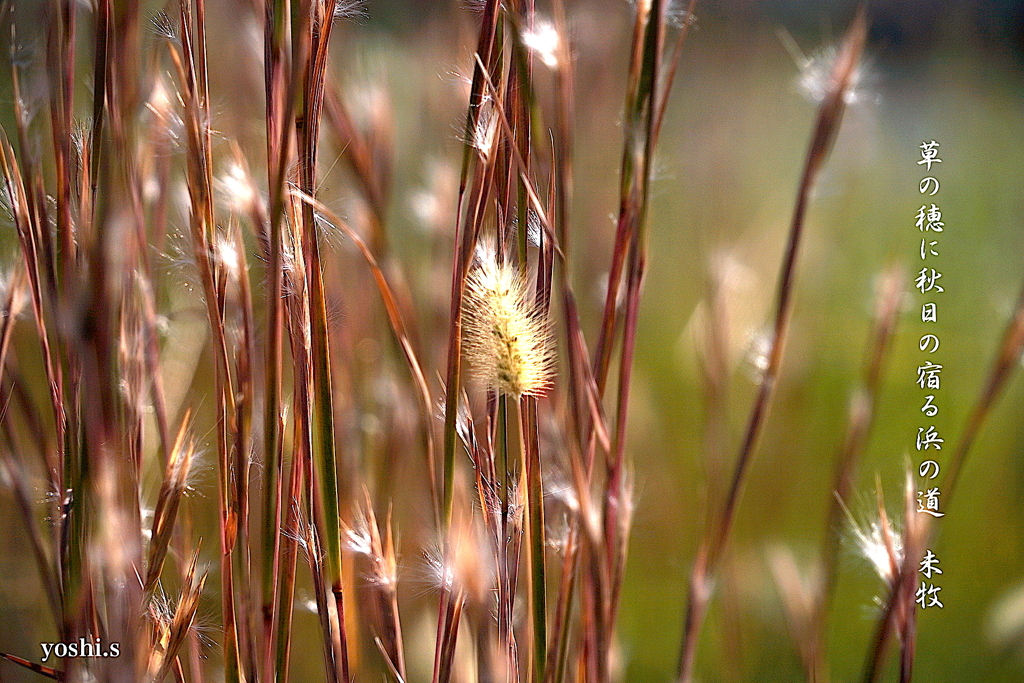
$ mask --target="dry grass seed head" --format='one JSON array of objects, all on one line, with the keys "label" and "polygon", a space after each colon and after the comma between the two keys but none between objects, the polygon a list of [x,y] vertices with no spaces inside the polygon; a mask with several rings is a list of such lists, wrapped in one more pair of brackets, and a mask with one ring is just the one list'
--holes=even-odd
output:
[{"label": "dry grass seed head", "polygon": [[548,321],[529,298],[524,278],[515,267],[508,264],[499,265],[492,256],[482,254],[467,279],[464,305],[466,358],[476,377],[484,384],[502,394],[514,397],[543,395],[551,386],[554,358]]},{"label": "dry grass seed head", "polygon": [[849,532],[856,552],[868,562],[887,586],[891,586],[903,562],[903,536],[901,526],[890,518],[880,500],[876,514],[859,523],[847,510],[850,526]]},{"label": "dry grass seed head", "polygon": [[548,68],[553,69],[559,67],[559,55],[561,48],[561,39],[557,30],[551,22],[544,20],[536,20],[532,26],[522,32],[521,39],[524,45],[537,56],[540,61]]}]

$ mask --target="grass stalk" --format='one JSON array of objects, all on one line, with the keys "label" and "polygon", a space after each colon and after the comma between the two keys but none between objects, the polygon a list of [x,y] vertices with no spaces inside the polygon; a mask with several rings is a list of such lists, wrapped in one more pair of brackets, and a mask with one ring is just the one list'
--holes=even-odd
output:
[{"label": "grass stalk", "polygon": [[[465,222],[462,215],[472,159],[472,140],[484,101],[484,72],[481,64],[492,63],[496,29],[500,3],[496,0],[486,0],[481,21],[481,29],[476,52],[479,61],[475,64],[464,131],[464,140],[456,214],[455,247],[453,263],[446,377],[445,382],[445,417],[442,440],[443,445],[442,478],[442,529],[450,529],[453,513],[456,440],[456,425],[458,409],[459,389],[461,385],[462,312],[465,281],[478,227],[473,221]],[[478,207],[471,200],[467,206]],[[479,215],[475,207],[471,215]]]},{"label": "grass stalk", "polygon": [[524,397],[517,402],[517,414],[521,429],[521,450],[523,461],[521,465],[527,501],[527,517],[530,542],[528,556],[532,651],[531,681],[541,683],[546,679],[548,634],[547,623],[547,598],[545,550],[547,546],[540,458],[536,398]]},{"label": "grass stalk", "polygon": [[836,136],[866,37],[866,19],[861,9],[846,33],[842,47],[833,67],[828,95],[821,102],[801,178],[776,292],[774,327],[767,354],[767,365],[761,377],[716,528],[711,537],[703,541],[691,574],[691,585],[677,678],[678,683],[692,682],[697,641],[710,593],[709,585],[713,580],[723,551],[730,535],[745,478],[767,416],[767,411],[777,383],[792,306],[796,262],[803,232],[807,207],[815,181]]},{"label": "grass stalk", "polygon": [[[889,639],[894,630],[899,630],[901,637],[900,671],[901,681],[910,679],[915,651],[916,625],[913,617],[900,621],[900,614],[913,614],[915,609],[914,581],[917,576],[918,563],[935,530],[930,518],[917,513],[913,505],[913,487],[908,483],[907,519],[925,518],[917,524],[914,546],[905,545],[904,555],[914,561],[906,561],[897,581],[891,589],[883,611],[880,616],[871,642],[862,680],[866,683],[873,683],[880,678]],[[1006,326],[991,370],[961,432],[956,448],[939,483],[947,511],[969,453],[991,411],[1013,373],[1024,346],[1024,288],[1022,288],[1013,312]]]}]

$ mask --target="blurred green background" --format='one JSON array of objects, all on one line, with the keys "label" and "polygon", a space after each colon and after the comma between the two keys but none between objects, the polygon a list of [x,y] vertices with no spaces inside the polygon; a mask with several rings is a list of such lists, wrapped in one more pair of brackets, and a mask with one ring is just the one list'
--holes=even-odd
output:
[{"label": "blurred green background", "polygon": [[[1024,274],[1024,42],[1024,5],[1017,2],[890,2],[872,4],[872,28],[861,83],[813,197],[796,276],[796,302],[780,385],[743,497],[726,573],[721,577],[697,657],[699,681],[801,681],[802,672],[766,559],[771,547],[787,547],[807,566],[816,558],[851,394],[860,380],[878,276],[890,265],[902,264],[909,305],[900,320],[855,498],[847,502],[855,516],[869,516],[878,477],[892,513],[898,510],[905,460],[920,461],[914,447],[922,391],[914,384],[922,326],[911,273],[918,269],[919,144],[932,138],[940,143],[939,195],[945,222],[936,267],[942,272],[936,360],[944,366],[935,425],[946,440],[939,461],[948,456],[988,372]],[[732,458],[753,395],[757,337],[768,327],[776,275],[816,107],[800,91],[801,63],[786,45],[792,41],[808,58],[837,41],[853,12],[851,2],[699,2],[659,145],[651,224],[650,267],[641,315],[629,443],[636,483],[637,503],[620,624],[620,665],[627,682],[668,681],[675,672],[687,580],[706,506],[705,422],[695,321],[711,272],[726,272],[730,357],[728,457]],[[446,317],[456,174],[465,88],[451,73],[469,70],[476,26],[472,13],[447,3],[367,2],[364,18],[344,25],[333,48],[334,68],[360,117],[386,105],[393,117],[394,177],[388,228],[420,310],[428,376],[444,366],[435,328]],[[1024,681],[1024,419],[1024,382],[1016,376],[989,419],[964,472],[957,498],[931,547],[941,560],[942,608],[920,612],[916,676],[919,681]],[[568,2],[577,92],[572,256],[588,339],[594,343],[616,212],[621,114],[632,7],[623,0]],[[211,3],[212,86],[217,130],[258,152],[261,138],[262,74],[258,60],[259,25],[249,4]],[[53,636],[15,506],[5,493],[0,499],[0,649],[32,657]],[[883,586],[866,561],[845,544],[828,648],[835,681],[856,681],[865,659]],[[422,549],[430,535],[415,530],[426,500],[401,488],[395,503],[401,538],[403,596],[411,659],[427,660],[416,652],[432,598],[422,584]],[[321,197],[355,217],[361,208],[336,152],[324,154]],[[14,8],[25,31],[15,42],[32,88],[45,88],[45,74],[30,27],[39,7],[18,1]],[[296,654],[296,681],[322,676],[312,614],[296,622],[309,633],[308,654]],[[395,480],[420,476],[415,453],[396,462]],[[540,72],[537,83],[550,120],[550,79]],[[0,680],[34,680],[5,665]],[[210,472],[198,487],[212,493],[216,476]],[[342,245],[337,262],[358,263]],[[214,595],[204,609],[216,615]]]}]

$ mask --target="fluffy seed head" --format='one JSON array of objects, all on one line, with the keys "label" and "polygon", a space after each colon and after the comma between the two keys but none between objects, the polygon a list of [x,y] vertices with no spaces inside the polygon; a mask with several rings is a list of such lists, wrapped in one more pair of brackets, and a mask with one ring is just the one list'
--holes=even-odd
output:
[{"label": "fluffy seed head", "polygon": [[880,577],[887,585],[891,585],[899,568],[903,561],[903,548],[902,535],[899,528],[884,515],[876,519],[870,520],[862,524],[854,524],[850,530],[857,550],[869,563]]},{"label": "fluffy seed head", "polygon": [[222,195],[225,202],[230,210],[239,213],[247,213],[259,199],[259,195],[246,170],[240,163],[233,162],[217,180],[216,184]]},{"label": "fluffy seed head", "polygon": [[470,142],[484,160],[489,158],[494,148],[497,137],[498,123],[498,115],[491,104],[487,104],[480,109],[474,130]]},{"label": "fluffy seed head", "polygon": [[466,358],[474,373],[481,382],[503,394],[518,398],[524,395],[542,395],[550,386],[554,362],[550,332],[547,320],[529,299],[524,279],[514,266],[506,264],[498,265],[491,254],[481,254],[467,279],[464,302]]},{"label": "fluffy seed head", "polygon": [[554,68],[558,66],[558,56],[560,44],[560,37],[554,25],[545,21],[538,21],[534,27],[523,32],[522,41],[525,46],[536,54],[542,63],[549,68]]}]

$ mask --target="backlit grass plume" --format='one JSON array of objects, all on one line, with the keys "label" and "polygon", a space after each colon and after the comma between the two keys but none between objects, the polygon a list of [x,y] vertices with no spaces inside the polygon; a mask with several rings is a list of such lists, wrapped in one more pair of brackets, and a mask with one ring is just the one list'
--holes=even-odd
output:
[{"label": "backlit grass plume", "polygon": [[551,384],[554,362],[550,332],[547,319],[529,297],[524,276],[510,263],[499,264],[493,252],[481,249],[466,282],[466,294],[464,300],[465,334],[465,356],[472,371],[481,382],[499,393],[517,398],[544,394]]}]

